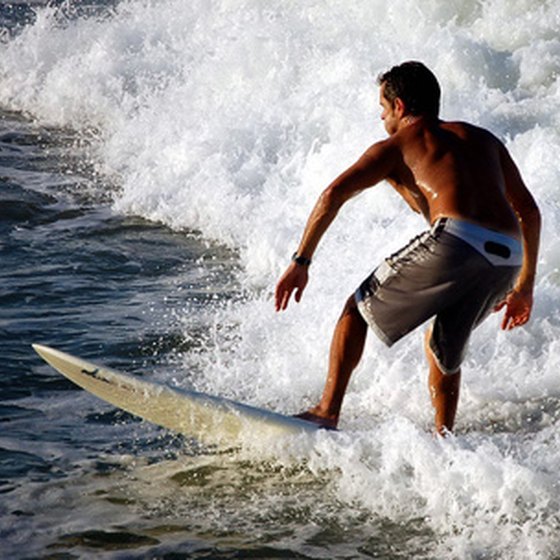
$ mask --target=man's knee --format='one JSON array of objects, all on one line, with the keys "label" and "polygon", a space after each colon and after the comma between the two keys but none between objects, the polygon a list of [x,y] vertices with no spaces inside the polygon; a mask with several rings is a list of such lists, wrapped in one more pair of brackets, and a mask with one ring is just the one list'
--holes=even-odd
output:
[{"label": "man's knee", "polygon": [[351,295],[347,300],[340,316],[339,321],[341,320],[350,319],[354,325],[358,325],[367,331],[367,324],[361,313],[358,308],[354,295]]},{"label": "man's knee", "polygon": [[344,307],[342,312],[342,316],[348,315],[349,314],[353,314],[357,315],[361,318],[362,318],[361,314],[359,311],[354,295],[351,295],[347,300]]},{"label": "man's knee", "polygon": [[429,362],[435,366],[444,376],[451,376],[460,373],[464,350],[458,351],[458,349],[446,351],[446,348],[440,348],[437,341],[434,337],[432,327],[426,332],[425,343],[425,351]]}]

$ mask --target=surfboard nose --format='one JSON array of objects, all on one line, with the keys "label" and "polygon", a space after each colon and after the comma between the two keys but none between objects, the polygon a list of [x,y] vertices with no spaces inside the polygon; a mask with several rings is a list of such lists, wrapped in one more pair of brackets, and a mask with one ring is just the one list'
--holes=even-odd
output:
[{"label": "surfboard nose", "polygon": [[53,349],[47,346],[41,344],[35,343],[30,344],[37,354],[44,358],[45,354],[46,354],[50,351],[53,351]]}]

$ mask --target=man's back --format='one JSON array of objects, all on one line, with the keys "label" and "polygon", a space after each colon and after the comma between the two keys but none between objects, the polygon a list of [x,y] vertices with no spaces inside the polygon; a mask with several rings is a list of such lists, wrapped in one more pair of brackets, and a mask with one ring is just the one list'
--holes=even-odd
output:
[{"label": "man's back", "polygon": [[519,226],[513,210],[506,197],[507,179],[504,169],[504,158],[509,157],[503,145],[491,134],[483,129],[462,122],[446,122],[419,118],[393,135],[389,141],[397,146],[402,157],[390,177],[391,182],[403,195],[401,186],[414,195],[418,208],[423,211],[430,222],[445,216],[463,219],[518,236]]}]

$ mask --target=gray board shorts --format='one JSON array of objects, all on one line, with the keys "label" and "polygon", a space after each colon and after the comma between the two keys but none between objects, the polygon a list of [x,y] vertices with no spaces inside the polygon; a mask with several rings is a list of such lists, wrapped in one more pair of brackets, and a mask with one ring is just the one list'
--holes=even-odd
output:
[{"label": "gray board shorts", "polygon": [[465,355],[471,333],[511,289],[520,270],[523,258],[522,245],[517,239],[466,221],[441,217],[430,229],[411,240],[405,247],[385,260],[360,286],[354,295],[360,313],[375,333],[389,346],[393,344],[431,317],[435,316],[429,345],[440,368],[446,375],[458,372]]}]

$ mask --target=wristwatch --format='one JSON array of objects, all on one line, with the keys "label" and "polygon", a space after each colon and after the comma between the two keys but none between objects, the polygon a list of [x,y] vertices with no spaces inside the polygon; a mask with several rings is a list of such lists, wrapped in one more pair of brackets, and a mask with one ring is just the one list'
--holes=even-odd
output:
[{"label": "wristwatch", "polygon": [[296,251],[292,256],[292,261],[301,266],[308,266],[312,263],[311,259],[298,255]]}]

